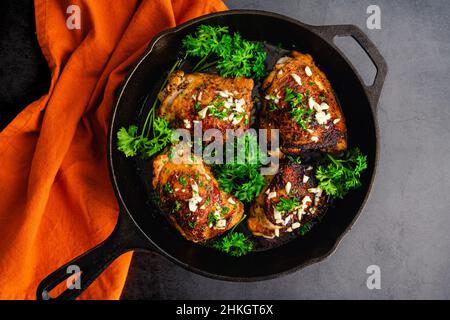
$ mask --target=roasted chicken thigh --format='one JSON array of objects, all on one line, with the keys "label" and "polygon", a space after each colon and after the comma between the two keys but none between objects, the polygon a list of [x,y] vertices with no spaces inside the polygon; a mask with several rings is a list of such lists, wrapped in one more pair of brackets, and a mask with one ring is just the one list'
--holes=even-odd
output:
[{"label": "roasted chicken thigh", "polygon": [[244,209],[243,204],[235,197],[220,190],[217,182],[210,170],[202,161],[194,157],[187,157],[182,161],[174,161],[173,155],[161,154],[154,159],[153,166],[154,177],[153,175],[152,185],[160,201],[162,208],[171,222],[186,239],[195,242],[201,242],[220,235],[238,223],[242,217]]},{"label": "roasted chicken thigh", "polygon": [[325,152],[337,152],[347,149],[345,119],[337,102],[330,84],[325,75],[315,64],[310,55],[292,51],[292,57],[284,57],[279,60],[263,83],[262,87],[264,91],[263,106],[260,122],[263,129],[280,129],[280,144],[282,152],[286,154],[298,154],[310,150],[319,150]]},{"label": "roasted chicken thigh", "polygon": [[256,199],[252,205],[248,222],[249,229],[254,235],[269,238],[279,237],[283,233],[287,233],[294,232],[304,224],[312,220],[323,212],[326,207],[326,196],[318,186],[314,173],[314,167],[288,162],[281,164],[279,172],[271,178],[266,188]]},{"label": "roasted chicken thigh", "polygon": [[202,126],[203,132],[211,128],[220,130],[225,140],[226,129],[231,129],[236,130],[249,128],[250,122],[250,117],[253,106],[252,99],[253,80],[242,77],[232,78],[226,78],[211,74],[200,73],[186,74],[181,70],[174,73],[170,78],[166,87],[161,93],[159,97],[162,102],[157,115],[168,120],[171,127],[176,128],[185,128],[192,131],[194,127],[194,122],[201,122]]}]

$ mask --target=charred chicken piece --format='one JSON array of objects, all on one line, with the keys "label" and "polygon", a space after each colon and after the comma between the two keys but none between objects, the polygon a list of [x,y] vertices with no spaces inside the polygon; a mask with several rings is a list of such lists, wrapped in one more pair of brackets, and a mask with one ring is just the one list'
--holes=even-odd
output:
[{"label": "charred chicken piece", "polygon": [[310,55],[292,51],[292,57],[284,57],[279,60],[263,83],[262,87],[264,91],[263,108],[261,115],[261,127],[267,129],[280,129],[280,144],[282,152],[286,154],[299,154],[305,151],[316,150],[333,153],[347,149],[345,118],[337,102],[330,84],[325,75],[315,64]]},{"label": "charred chicken piece", "polygon": [[193,131],[195,121],[202,121],[202,128],[203,132],[211,128],[220,130],[225,140],[226,129],[241,130],[249,129],[251,112],[253,107],[252,98],[252,91],[254,84],[253,80],[242,77],[232,78],[226,78],[215,75],[200,73],[186,74],[181,70],[175,72],[170,78],[166,87],[161,93],[159,98],[162,102],[158,115],[169,121],[171,127],[176,128],[185,128]]},{"label": "charred chicken piece", "polygon": [[304,224],[311,221],[326,210],[326,196],[318,186],[314,173],[314,167],[287,162],[280,165],[280,171],[274,176],[273,176],[265,191],[260,194],[252,205],[248,222],[249,229],[254,235],[269,238],[278,237],[284,233],[294,232]]},{"label": "charred chicken piece", "polygon": [[220,235],[238,223],[242,217],[244,209],[243,204],[235,197],[219,190],[218,184],[208,167],[196,158],[185,158],[182,163],[179,158],[175,161],[166,154],[161,154],[154,159],[153,166],[154,177],[151,184],[160,200],[162,208],[167,215],[170,221],[186,239],[195,242],[201,242]]}]

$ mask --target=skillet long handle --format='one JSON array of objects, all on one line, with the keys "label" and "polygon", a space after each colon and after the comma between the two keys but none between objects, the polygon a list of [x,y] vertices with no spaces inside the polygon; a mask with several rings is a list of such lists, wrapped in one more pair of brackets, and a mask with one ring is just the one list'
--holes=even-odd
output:
[{"label": "skillet long handle", "polygon": [[375,45],[363,31],[358,27],[354,25],[330,25],[328,26],[317,26],[313,28],[324,38],[326,38],[331,43],[333,43],[333,39],[337,36],[349,36],[356,40],[366,53],[374,64],[377,70],[377,73],[375,77],[374,82],[371,86],[365,86],[366,91],[372,105],[376,107],[378,103],[388,70],[387,63]]},{"label": "skillet long handle", "polygon": [[[127,214],[119,213],[119,219],[115,228],[108,238],[98,245],[69,262],[65,264],[49,275],[39,284],[37,291],[37,300],[69,300],[77,298],[81,293],[85,291],[94,280],[118,257],[125,252],[142,247],[142,243],[148,243],[142,235],[138,234],[140,232],[132,223],[128,217],[123,217]],[[60,284],[64,285],[64,291],[56,297],[51,297],[50,291]]]}]

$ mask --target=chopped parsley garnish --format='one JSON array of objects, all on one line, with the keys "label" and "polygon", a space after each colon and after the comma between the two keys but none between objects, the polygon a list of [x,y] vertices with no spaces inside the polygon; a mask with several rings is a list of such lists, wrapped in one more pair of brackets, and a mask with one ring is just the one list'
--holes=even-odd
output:
[{"label": "chopped parsley garnish", "polygon": [[278,211],[281,213],[286,213],[291,211],[299,207],[300,205],[299,200],[293,197],[289,197],[291,198],[280,198],[280,200],[276,205],[275,207],[277,211]]},{"label": "chopped parsley garnish", "polygon": [[[215,99],[211,101],[202,117],[206,116],[206,113],[217,118],[221,120],[223,120],[229,116],[232,111],[231,109],[228,109],[224,107],[224,103],[225,103],[224,99],[220,95],[215,98]],[[202,111],[198,112],[199,116]]]},{"label": "chopped parsley garnish", "polygon": [[273,102],[270,102],[269,105],[269,111],[272,112],[278,110],[278,109],[277,105]]},{"label": "chopped parsley garnish", "polygon": [[217,217],[214,212],[210,212],[207,217],[208,221],[208,225],[212,225],[214,226],[217,222],[218,221]]},{"label": "chopped parsley garnish", "polygon": [[171,184],[170,183],[166,183],[164,186],[164,191],[167,193],[173,193],[173,189]]},{"label": "chopped parsley garnish", "polygon": [[210,203],[210,195],[208,195],[207,198],[204,203],[205,205],[209,205]]},{"label": "chopped parsley garnish", "polygon": [[228,207],[223,207],[221,210],[221,214],[223,215],[227,214],[230,210],[230,208]]},{"label": "chopped parsley garnish", "polygon": [[304,100],[305,95],[301,93],[296,92],[292,89],[286,86],[285,91],[285,96],[284,101],[289,103],[291,110],[290,112],[292,117],[303,130],[307,130],[307,126],[312,120],[313,110],[306,106]]},{"label": "chopped parsley garnish", "polygon": [[197,223],[196,221],[189,221],[188,224],[189,228],[194,229],[196,227]]},{"label": "chopped parsley garnish", "polygon": [[288,87],[286,87],[285,90],[285,96],[284,101],[289,103],[292,105],[290,106],[295,106],[304,102],[303,101],[304,96],[302,93],[298,93],[296,92],[292,89]]},{"label": "chopped parsley garnish", "polygon": [[208,109],[209,114],[221,120],[225,119],[229,115],[227,110],[219,110],[217,106],[215,105],[214,105]]},{"label": "chopped parsley garnish", "polygon": [[183,187],[186,187],[187,185],[187,180],[183,177],[181,177],[178,179],[180,183],[181,183]]},{"label": "chopped parsley garnish", "polygon": [[287,154],[287,158],[293,163],[297,164],[301,164],[302,162],[301,157],[296,157],[288,155]]},{"label": "chopped parsley garnish", "polygon": [[181,202],[177,200],[175,200],[175,205],[172,211],[172,212],[176,212],[180,210],[181,208]]},{"label": "chopped parsley garnish", "polygon": [[322,165],[316,168],[316,176],[319,182],[320,188],[328,195],[333,198],[337,198],[342,199],[350,190],[361,186],[360,175],[367,167],[367,156],[363,155],[357,147],[346,152],[345,156],[341,159],[337,159],[328,154],[327,157],[329,161],[329,165]]},{"label": "chopped parsley garnish", "polygon": [[202,108],[200,107],[202,107],[201,103],[197,101],[194,106],[194,110],[197,112],[199,112]]},{"label": "chopped parsley garnish", "polygon": [[311,116],[313,112],[313,110],[308,108],[306,108],[303,106],[295,106],[297,107],[293,107],[291,111],[291,115],[292,117],[303,130],[307,130],[307,126],[312,120]]}]

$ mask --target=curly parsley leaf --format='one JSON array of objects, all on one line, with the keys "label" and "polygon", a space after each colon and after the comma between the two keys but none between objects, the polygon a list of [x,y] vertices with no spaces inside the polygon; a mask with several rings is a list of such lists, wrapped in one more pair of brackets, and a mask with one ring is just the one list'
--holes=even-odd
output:
[{"label": "curly parsley leaf", "polygon": [[248,239],[243,233],[237,232],[231,232],[225,236],[213,242],[213,247],[218,250],[229,254],[234,257],[239,257],[247,254],[253,250],[253,242]]},{"label": "curly parsley leaf", "polygon": [[165,119],[161,118],[156,118],[153,123],[153,137],[150,139],[142,135],[137,135],[138,128],[134,125],[129,126],[128,130],[122,126],[117,133],[117,140],[118,150],[123,152],[127,158],[128,157],[139,155],[144,158],[150,157],[154,155],[171,143],[172,131]]},{"label": "curly parsley leaf", "polygon": [[297,198],[291,197],[289,198],[280,198],[280,200],[276,205],[275,207],[277,211],[278,211],[282,214],[288,212],[289,212],[299,207],[300,207],[300,203]]},{"label": "curly parsley leaf", "polygon": [[131,125],[128,129],[121,127],[117,133],[117,138],[118,150],[123,152],[126,157],[130,157],[134,156],[138,153],[139,147],[139,140],[136,136],[138,130],[137,126]]},{"label": "curly parsley leaf", "polygon": [[251,77],[258,79],[264,76],[266,72],[264,63],[266,59],[267,55],[263,50],[262,44],[258,42],[253,42],[243,39],[239,33],[230,34],[227,27],[203,25],[200,25],[194,33],[187,36],[182,40],[182,44],[188,56],[198,57],[200,59],[193,71],[200,71],[210,67],[216,66],[221,76],[228,77],[239,77],[237,76]]},{"label": "curly parsley leaf", "polygon": [[217,179],[222,190],[229,193],[233,193],[238,199],[245,202],[249,202],[255,198],[260,193],[264,186],[265,182],[264,178],[260,173],[260,168],[258,165],[246,164],[225,164],[218,172]]},{"label": "curly parsley leaf", "polygon": [[265,184],[264,178],[261,174],[260,169],[264,160],[265,162],[266,156],[261,152],[255,135],[246,135],[245,136],[239,137],[235,147],[237,154],[246,155],[243,159],[236,157],[234,162],[222,165],[218,165],[214,168],[214,172],[220,187],[224,192],[232,193],[240,200],[246,202],[252,201],[262,190]]},{"label": "curly parsley leaf", "polygon": [[207,56],[211,53],[221,54],[220,53],[223,47],[222,39],[222,35],[228,34],[228,27],[217,27],[206,25],[200,25],[194,34],[187,35],[182,41],[182,44],[185,49],[187,54],[191,56],[199,57],[203,57]]},{"label": "curly parsley leaf", "polygon": [[330,162],[328,165],[321,165],[316,170],[316,176],[319,181],[319,185],[327,194],[333,198],[337,198],[341,199],[352,189],[360,187],[361,185],[360,177],[362,172],[367,168],[367,156],[363,155],[357,147],[348,151],[342,159],[337,159],[330,155],[327,156]]},{"label": "curly parsley leaf", "polygon": [[299,229],[299,235],[302,236],[306,235],[312,228],[313,227],[313,223],[312,222],[308,222],[308,223],[302,225]]},{"label": "curly parsley leaf", "polygon": [[[117,131],[117,146],[118,150],[124,153],[126,157],[131,157],[139,155],[143,158],[151,157],[171,143],[172,131],[167,121],[163,118],[155,117],[156,109],[159,99],[156,97],[146,117],[141,133],[138,136],[138,127],[135,125],[130,125],[128,128],[122,127]],[[162,84],[159,93],[163,90],[171,75],[181,64],[181,59],[178,59],[174,64]],[[150,139],[150,133],[152,134]]]}]

